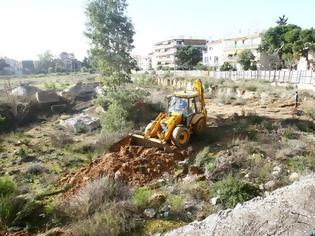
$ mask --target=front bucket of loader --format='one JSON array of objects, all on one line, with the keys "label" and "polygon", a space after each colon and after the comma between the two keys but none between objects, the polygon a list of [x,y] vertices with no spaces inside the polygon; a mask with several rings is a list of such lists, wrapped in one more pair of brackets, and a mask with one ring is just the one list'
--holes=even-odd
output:
[{"label": "front bucket of loader", "polygon": [[159,139],[151,138],[145,138],[144,136],[136,134],[129,134],[129,135],[125,137],[118,142],[112,145],[112,147],[110,149],[111,152],[116,152],[120,150],[120,147],[127,146],[127,145],[136,146],[140,146],[148,148],[156,148],[161,149],[167,152],[172,152],[177,148],[166,143],[162,143]]}]

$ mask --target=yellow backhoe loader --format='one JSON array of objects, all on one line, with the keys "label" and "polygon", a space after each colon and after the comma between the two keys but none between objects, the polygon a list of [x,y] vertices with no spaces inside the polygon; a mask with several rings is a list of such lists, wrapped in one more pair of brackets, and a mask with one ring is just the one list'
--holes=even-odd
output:
[{"label": "yellow backhoe loader", "polygon": [[207,113],[205,106],[204,92],[201,80],[195,80],[193,83],[194,91],[185,91],[176,93],[173,95],[168,97],[168,108],[166,113],[160,113],[156,119],[147,125],[145,129],[144,135],[132,135],[132,143],[150,147],[164,147],[163,145],[172,143],[174,145],[181,148],[186,146],[189,142],[192,133],[201,134],[206,127]]}]

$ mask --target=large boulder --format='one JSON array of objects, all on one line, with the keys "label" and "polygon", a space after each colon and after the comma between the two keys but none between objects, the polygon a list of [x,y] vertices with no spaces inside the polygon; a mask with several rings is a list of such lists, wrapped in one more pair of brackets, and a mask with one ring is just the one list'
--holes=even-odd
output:
[{"label": "large boulder", "polygon": [[238,204],[234,209],[230,209],[211,215],[204,220],[191,223],[184,227],[172,231],[166,234],[170,236],[181,235],[192,235],[196,236],[201,235],[221,236],[232,235],[230,236],[241,235],[245,236],[254,235],[306,235],[314,229],[315,221],[315,176],[311,175],[303,178],[286,187],[281,188],[271,193],[266,198],[256,198],[243,204]]},{"label": "large boulder", "polygon": [[40,89],[34,86],[32,86],[28,84],[21,84],[21,85],[13,89],[12,88],[11,94],[18,97],[34,97],[37,92],[41,91]]},{"label": "large boulder", "polygon": [[90,132],[100,127],[100,119],[87,114],[78,114],[80,115],[76,115],[66,120],[61,120],[60,123],[63,126],[68,129],[77,133]]},{"label": "large boulder", "polygon": [[78,98],[84,99],[88,99],[93,97],[96,95],[97,91],[97,88],[96,90],[97,85],[94,83],[85,83],[79,82],[74,85],[62,91],[64,92],[60,93],[65,97],[69,97],[73,99]]},{"label": "large boulder", "polygon": [[58,95],[55,91],[51,90],[52,91],[40,91],[36,92],[36,98],[38,103],[41,104],[51,104],[58,103],[60,101],[60,97]]}]

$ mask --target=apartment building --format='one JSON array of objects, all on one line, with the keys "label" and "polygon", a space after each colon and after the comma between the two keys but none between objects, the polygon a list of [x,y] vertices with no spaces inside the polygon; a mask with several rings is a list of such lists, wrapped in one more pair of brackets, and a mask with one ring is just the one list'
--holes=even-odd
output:
[{"label": "apartment building", "polygon": [[138,69],[142,71],[148,71],[152,70],[152,58],[150,53],[149,55],[145,56],[137,55],[133,55],[133,57],[135,60],[137,64]]},{"label": "apartment building", "polygon": [[257,65],[257,68],[264,69],[270,69],[275,62],[275,58],[264,53],[259,52],[258,49],[262,39],[262,33],[256,33],[247,35],[222,39],[208,42],[206,51],[204,52],[203,59],[203,64],[217,68],[221,66],[224,62],[228,62],[232,64],[236,68],[239,70],[241,69],[241,65],[237,61],[240,53],[245,50],[251,50],[255,58],[252,62]]},{"label": "apartment building", "polygon": [[179,38],[177,39],[172,39],[156,43],[154,46],[154,51],[152,57],[152,65],[153,69],[164,69],[162,68],[176,69],[176,53],[178,49],[179,48],[187,46],[191,46],[199,49],[203,51],[206,47],[206,43],[207,41],[203,39],[189,39]]}]

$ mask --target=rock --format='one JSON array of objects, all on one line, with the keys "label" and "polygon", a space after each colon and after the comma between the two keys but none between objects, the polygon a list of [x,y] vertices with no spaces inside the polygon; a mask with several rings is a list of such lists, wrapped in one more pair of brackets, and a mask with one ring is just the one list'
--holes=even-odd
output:
[{"label": "rock", "polygon": [[64,112],[67,108],[67,104],[59,104],[57,105],[52,105],[51,107],[51,111],[54,113],[60,113]]},{"label": "rock", "polygon": [[36,94],[36,98],[38,103],[41,104],[46,104],[55,103],[60,101],[60,97],[58,95],[55,91],[38,91]]},{"label": "rock", "polygon": [[116,171],[114,175],[114,179],[116,180],[120,180],[122,175],[120,171]]},{"label": "rock", "polygon": [[144,215],[149,218],[151,219],[152,218],[156,215],[156,211],[152,208],[148,208],[150,209],[145,209],[144,211]]},{"label": "rock", "polygon": [[[315,174],[302,178],[298,181],[288,186],[275,190],[264,198],[254,199],[246,202],[236,208],[219,212],[219,213],[210,215],[204,220],[199,222],[195,221],[185,226],[166,233],[167,236],[184,235],[192,235],[196,236],[209,235],[242,235],[246,236],[255,235],[306,235],[314,230],[315,220],[314,216],[315,212]],[[292,223],[298,220],[304,223]]]},{"label": "rock", "polygon": [[31,97],[35,96],[36,92],[41,91],[39,88],[32,86],[28,84],[21,84],[21,85],[15,88],[11,91],[11,94],[18,97]]},{"label": "rock", "polygon": [[97,86],[97,84],[93,83],[85,83],[79,82],[74,85],[66,89],[62,92],[62,96],[66,97],[70,97],[73,99],[77,98],[84,99],[89,99],[95,96],[96,95],[96,91],[95,89]]},{"label": "rock", "polygon": [[299,180],[300,176],[301,175],[295,172],[293,172],[289,177],[290,182],[293,182]]},{"label": "rock", "polygon": [[282,168],[280,166],[276,166],[273,168],[272,175],[273,177],[278,178],[279,178],[282,172]]},{"label": "rock", "polygon": [[60,123],[63,126],[78,133],[83,132],[90,132],[100,127],[100,120],[98,117],[94,117],[83,113],[78,115],[72,117],[72,118],[65,120],[61,120]]},{"label": "rock", "polygon": [[196,181],[197,177],[195,176],[190,175],[186,175],[182,180],[182,182],[186,183],[190,183]]},{"label": "rock", "polygon": [[73,236],[73,234],[71,234],[71,233],[64,230],[65,229],[58,228],[54,228],[52,229],[51,229],[48,231],[42,234],[37,235],[40,236]]},{"label": "rock", "polygon": [[211,203],[213,206],[217,205],[219,198],[220,197],[214,197],[212,198],[211,199]]},{"label": "rock", "polygon": [[273,180],[272,180],[268,181],[268,182],[264,184],[264,188],[268,190],[270,190],[274,188],[276,186],[276,182]]}]

